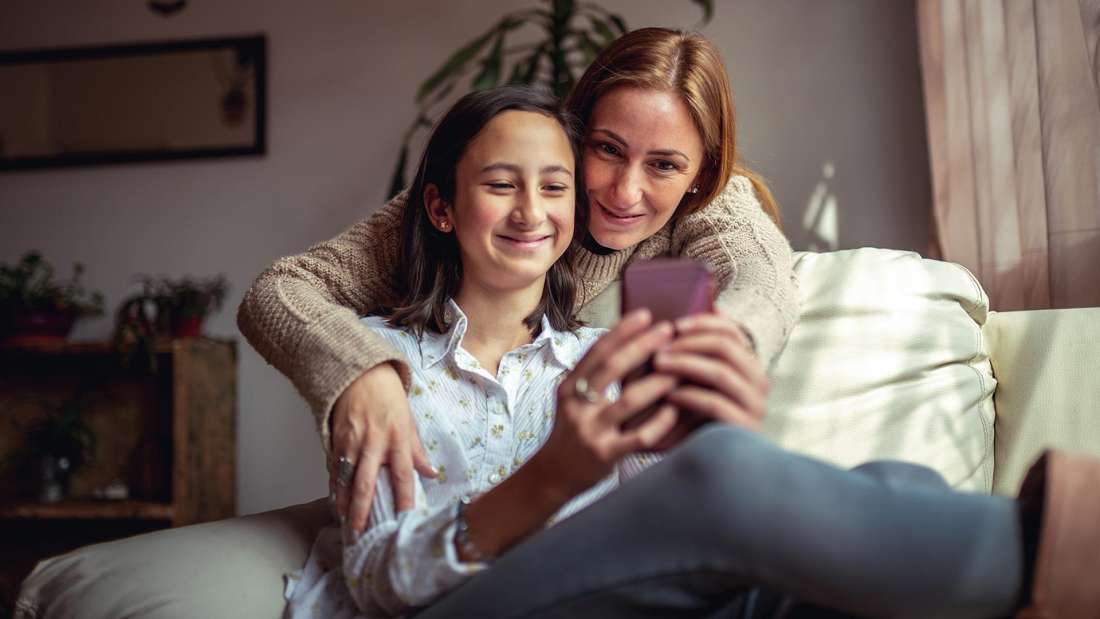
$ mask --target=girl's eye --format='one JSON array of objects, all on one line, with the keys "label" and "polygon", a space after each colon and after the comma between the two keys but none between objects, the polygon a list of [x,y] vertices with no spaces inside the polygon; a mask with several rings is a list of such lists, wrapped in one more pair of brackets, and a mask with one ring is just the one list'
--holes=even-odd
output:
[{"label": "girl's eye", "polygon": [[497,190],[506,190],[511,189],[515,186],[511,183],[507,182],[491,182],[486,184],[492,189]]},{"label": "girl's eye", "polygon": [[565,184],[556,183],[545,186],[546,191],[554,192],[558,193],[566,191],[568,188]]}]

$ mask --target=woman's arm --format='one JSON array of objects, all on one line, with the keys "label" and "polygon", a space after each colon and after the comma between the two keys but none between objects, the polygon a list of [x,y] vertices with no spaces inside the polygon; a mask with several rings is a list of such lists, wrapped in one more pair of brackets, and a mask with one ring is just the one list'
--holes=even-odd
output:
[{"label": "woman's arm", "polygon": [[701,260],[712,267],[718,289],[716,304],[722,313],[736,321],[750,338],[760,360],[767,367],[781,351],[798,317],[798,292],[790,244],[778,227],[764,211],[749,178],[734,175],[723,191],[711,204],[677,221],[672,233],[671,250],[674,254]]},{"label": "woman's arm", "polygon": [[329,447],[329,415],[336,400],[353,381],[375,365],[390,361],[408,386],[409,372],[404,358],[381,338],[359,323],[359,318],[389,302],[394,294],[392,283],[398,251],[397,234],[404,206],[404,196],[400,195],[369,217],[360,221],[333,239],[317,244],[304,253],[279,259],[263,272],[248,289],[238,309],[237,322],[241,332],[262,357],[293,382],[316,415],[326,451]]}]

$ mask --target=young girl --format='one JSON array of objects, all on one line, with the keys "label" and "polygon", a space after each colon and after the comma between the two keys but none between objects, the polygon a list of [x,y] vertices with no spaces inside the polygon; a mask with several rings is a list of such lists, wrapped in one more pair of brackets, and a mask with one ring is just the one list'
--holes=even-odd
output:
[{"label": "young girl", "polygon": [[[953,493],[933,471],[904,463],[876,462],[848,471],[782,450],[730,423],[716,423],[685,440],[662,461],[638,474],[637,455],[665,439],[676,425],[676,410],[668,403],[636,430],[622,430],[622,423],[661,398],[674,402],[678,378],[659,371],[629,384],[617,399],[615,384],[649,358],[677,350],[670,324],[651,325],[645,311],[629,314],[610,333],[579,327],[572,315],[575,200],[580,190],[572,126],[549,97],[527,89],[507,88],[468,94],[444,117],[425,149],[401,227],[401,304],[367,323],[409,359],[412,371],[411,403],[419,435],[439,474],[433,479],[414,479],[414,508],[395,513],[388,476],[380,476],[368,530],[360,535],[349,526],[321,532],[304,569],[289,578],[289,616],[529,617],[704,616],[730,609],[750,587],[764,586],[822,606],[870,617],[1004,617],[1034,600],[1053,616],[1085,616],[1098,608],[1092,586],[1060,589],[1060,577],[1033,571],[1036,555],[1058,553],[1083,570],[1096,532],[1086,527],[1067,540],[1039,530],[1070,517],[1065,486],[1041,476],[1097,468],[1096,464],[1053,453],[1028,478],[1025,500]],[[1031,580],[1042,583],[1042,599],[1029,600]],[[1096,491],[1082,493],[1096,508]],[[1083,490],[1088,477],[1072,480]]]}]

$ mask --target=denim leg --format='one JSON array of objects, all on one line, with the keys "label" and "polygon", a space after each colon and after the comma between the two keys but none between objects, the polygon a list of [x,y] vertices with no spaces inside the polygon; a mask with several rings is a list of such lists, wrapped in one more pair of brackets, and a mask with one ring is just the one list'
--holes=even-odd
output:
[{"label": "denim leg", "polygon": [[510,617],[657,617],[698,616],[716,612],[751,586],[762,586],[820,606],[874,617],[976,617],[1009,615],[1022,579],[1020,528],[1014,502],[1005,498],[951,492],[934,483],[887,483],[873,471],[849,471],[783,450],[751,432],[716,424],[698,432],[664,460],[601,501],[554,527],[536,534],[498,559],[493,566],[418,615],[423,618],[459,616]]}]

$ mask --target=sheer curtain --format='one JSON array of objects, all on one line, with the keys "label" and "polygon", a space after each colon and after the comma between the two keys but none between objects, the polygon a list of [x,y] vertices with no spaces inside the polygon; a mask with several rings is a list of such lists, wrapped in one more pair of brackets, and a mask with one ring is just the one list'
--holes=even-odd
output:
[{"label": "sheer curtain", "polygon": [[944,258],[971,268],[988,292],[993,310],[1100,306],[1100,55],[1100,0],[917,0],[921,55],[933,185],[934,240]]}]

